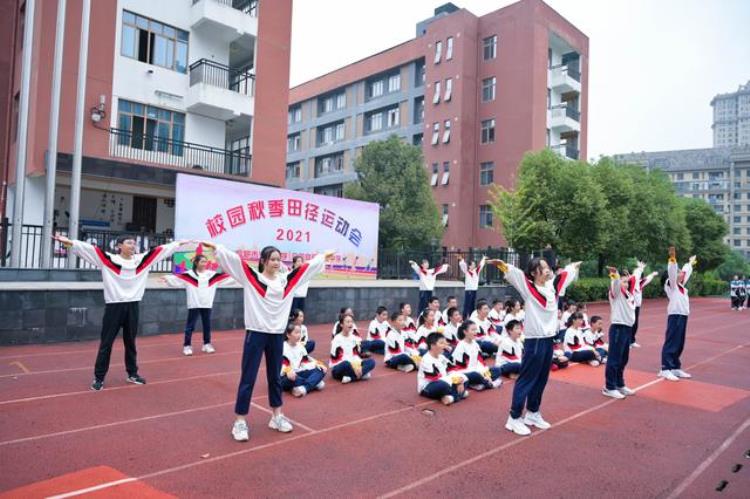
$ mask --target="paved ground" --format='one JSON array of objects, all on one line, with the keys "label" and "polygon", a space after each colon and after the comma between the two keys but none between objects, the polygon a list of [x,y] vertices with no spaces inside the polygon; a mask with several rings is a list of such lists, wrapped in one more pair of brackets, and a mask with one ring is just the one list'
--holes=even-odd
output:
[{"label": "paved ground", "polygon": [[[147,386],[125,385],[121,343],[116,347],[106,389],[98,394],[87,390],[97,346],[94,342],[0,348],[0,492],[0,497],[70,496],[84,494],[106,497],[269,497],[376,497],[437,495],[451,497],[523,496],[528,497],[748,497],[750,479],[750,371],[750,311],[732,313],[725,299],[693,299],[684,364],[696,378],[674,384],[655,378],[666,317],[664,301],[647,301],[643,310],[639,350],[633,350],[626,378],[638,395],[620,402],[600,396],[604,368],[578,366],[551,375],[542,410],[554,427],[523,439],[503,430],[512,390],[512,381],[495,391],[475,393],[465,402],[447,408],[417,396],[415,376],[377,367],[371,381],[342,385],[331,380],[325,390],[302,399],[286,398],[285,412],[298,424],[294,432],[284,436],[267,429],[268,410],[264,380],[258,382],[251,414],[251,442],[242,444],[232,441],[229,433],[242,343],[242,332],[218,332],[215,343],[219,353],[182,358],[179,335],[150,336],[139,341],[141,373],[150,380]],[[310,327],[321,357],[329,342],[330,324]],[[608,316],[607,306],[593,305],[590,312]],[[721,494],[714,490],[723,479],[728,482]]]}]

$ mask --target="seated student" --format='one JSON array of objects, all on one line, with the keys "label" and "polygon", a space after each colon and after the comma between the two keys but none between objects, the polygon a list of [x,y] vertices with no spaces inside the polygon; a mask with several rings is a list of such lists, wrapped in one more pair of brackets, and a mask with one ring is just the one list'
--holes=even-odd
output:
[{"label": "seated student", "polygon": [[584,341],[598,352],[601,358],[601,363],[606,363],[606,358],[608,354],[608,345],[604,342],[603,321],[600,316],[593,316],[591,319],[591,326],[588,330],[584,330],[583,335]]},{"label": "seated student", "polygon": [[451,350],[455,347],[459,340],[457,335],[458,329],[462,321],[462,315],[457,307],[452,307],[447,310],[446,315],[449,320],[442,333],[448,342]]},{"label": "seated student", "polygon": [[331,357],[329,361],[333,378],[339,380],[343,383],[348,383],[354,381],[369,379],[376,362],[372,359],[362,359],[360,345],[361,339],[354,334],[354,322],[352,314],[344,313],[340,322],[341,331],[334,337],[331,346]]},{"label": "seated student", "polygon": [[401,330],[407,333],[415,333],[417,329],[416,323],[412,317],[412,309],[409,303],[402,302],[399,306],[399,310],[404,317],[404,326]]},{"label": "seated student", "polygon": [[503,324],[505,328],[511,320],[515,320],[521,323],[523,328],[524,316],[524,311],[520,300],[514,299],[510,299],[505,302],[505,314],[503,320]]},{"label": "seated student", "polygon": [[497,352],[502,337],[496,331],[489,318],[489,306],[485,300],[479,300],[477,304],[477,317],[476,322],[478,329],[476,340],[485,356],[494,356]]},{"label": "seated student", "polygon": [[553,343],[553,358],[552,363],[550,367],[550,371],[558,371],[556,370],[567,368],[569,364],[569,360],[565,353],[561,343]]},{"label": "seated student", "polygon": [[301,335],[300,342],[305,348],[308,354],[312,353],[314,351],[316,344],[314,340],[309,339],[308,329],[304,324],[304,312],[300,309],[292,309],[290,316],[290,322],[291,322],[300,327]]},{"label": "seated student", "polygon": [[559,321],[559,332],[556,338],[556,342],[564,342],[565,333],[568,327],[567,325],[571,315],[577,312],[577,304],[572,300],[567,300],[564,305]]},{"label": "seated student", "polygon": [[500,367],[495,367],[489,368],[485,366],[480,347],[475,338],[478,332],[478,326],[470,320],[462,323],[458,330],[457,334],[460,341],[453,350],[452,355],[453,365],[450,370],[464,374],[468,380],[470,388],[480,391],[486,388],[498,388],[502,383]]},{"label": "seated student", "polygon": [[493,325],[498,333],[502,333],[504,326],[505,310],[503,301],[499,299],[495,298],[492,302],[492,306],[489,312],[488,316]]},{"label": "seated student", "polygon": [[600,365],[601,357],[596,350],[585,342],[582,329],[583,319],[583,315],[579,312],[574,312],[568,319],[567,323],[568,327],[565,333],[564,342],[565,355],[573,362],[581,363],[586,362],[595,367]]},{"label": "seated student", "polygon": [[427,350],[426,338],[430,333],[437,332],[437,325],[435,321],[435,311],[428,308],[423,311],[420,316],[418,322],[418,328],[413,337],[414,342],[420,354],[423,355]]},{"label": "seated student", "polygon": [[428,300],[428,309],[434,311],[434,319],[436,327],[444,326],[446,322],[440,309],[440,300],[435,295]]},{"label": "seated student", "polygon": [[448,373],[449,360],[443,355],[448,343],[440,333],[430,333],[427,338],[428,351],[421,359],[417,377],[419,394],[425,397],[442,401],[446,406],[468,397],[468,392],[465,385],[469,382],[464,375],[457,373]]},{"label": "seated student", "polygon": [[519,321],[513,320],[507,323],[503,337],[496,357],[495,366],[500,369],[501,375],[505,375],[515,379],[520,372],[523,352],[523,343],[520,338],[522,333],[522,328]]},{"label": "seated student", "polygon": [[[342,307],[338,315],[333,327],[332,334],[332,338],[341,331],[341,318],[346,314],[350,315],[354,317],[353,311],[351,307]],[[354,323],[353,328],[353,334],[359,337],[360,335],[356,323]]]},{"label": "seated student", "polygon": [[407,373],[413,371],[417,366],[417,362],[421,360],[418,354],[415,350],[407,350],[406,343],[406,333],[402,330],[404,323],[404,317],[401,312],[393,312],[390,317],[390,322],[384,336],[385,344],[385,351],[384,362],[387,367],[400,370]]},{"label": "seated student", "polygon": [[367,336],[367,340],[362,342],[362,348],[364,352],[372,352],[383,355],[385,351],[385,333],[389,327],[388,322],[388,312],[385,306],[379,306],[376,311],[376,315],[369,325]]},{"label": "seated student", "polygon": [[457,298],[451,295],[447,297],[446,302],[446,306],[441,313],[441,317],[444,323],[438,325],[446,326],[450,319],[448,312],[450,308],[458,308]]},{"label": "seated student", "polygon": [[587,303],[579,303],[577,307],[577,311],[581,313],[583,317],[583,321],[581,329],[585,332],[591,328],[589,317],[587,313]]},{"label": "seated student", "polygon": [[309,355],[301,339],[301,326],[290,321],[285,330],[285,340],[283,347],[281,378],[281,385],[283,390],[292,392],[295,397],[302,397],[314,390],[322,390],[325,386],[324,378],[327,370],[324,364],[318,362]]}]

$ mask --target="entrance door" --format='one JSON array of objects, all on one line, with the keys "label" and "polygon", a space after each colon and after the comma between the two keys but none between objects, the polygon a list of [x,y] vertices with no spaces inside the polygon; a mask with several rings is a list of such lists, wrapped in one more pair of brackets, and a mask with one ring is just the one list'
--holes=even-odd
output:
[{"label": "entrance door", "polygon": [[133,201],[132,224],[136,230],[151,233],[156,233],[156,221],[157,199],[153,198],[134,196]]}]

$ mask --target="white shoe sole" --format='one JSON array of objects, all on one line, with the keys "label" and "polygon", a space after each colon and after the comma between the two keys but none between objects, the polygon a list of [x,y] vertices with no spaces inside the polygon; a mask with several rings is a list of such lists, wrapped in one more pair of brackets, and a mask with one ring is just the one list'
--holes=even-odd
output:
[{"label": "white shoe sole", "polygon": [[505,424],[505,429],[517,435],[522,436],[528,436],[531,434],[531,430],[528,431],[528,433],[516,431],[511,425]]},{"label": "white shoe sole", "polygon": [[619,396],[614,393],[609,393],[604,391],[600,392],[605,396],[613,399],[620,400],[621,400],[627,397],[619,392],[615,392],[620,395]]}]

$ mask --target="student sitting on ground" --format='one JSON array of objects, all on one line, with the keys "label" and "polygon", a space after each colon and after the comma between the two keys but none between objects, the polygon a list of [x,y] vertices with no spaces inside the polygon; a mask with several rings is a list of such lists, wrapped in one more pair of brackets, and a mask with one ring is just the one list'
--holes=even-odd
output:
[{"label": "student sitting on ground", "polygon": [[449,405],[469,396],[465,385],[469,382],[463,374],[448,372],[449,361],[443,353],[448,345],[444,337],[439,333],[430,333],[427,338],[428,352],[421,358],[417,379],[419,395],[429,398],[439,400],[445,405]]},{"label": "student sitting on ground", "polygon": [[523,343],[520,338],[522,333],[522,328],[519,321],[513,320],[507,323],[503,337],[496,357],[495,366],[499,368],[501,375],[509,376],[514,379],[518,377],[518,373],[520,373],[523,350]]},{"label": "student sitting on ground", "polygon": [[505,315],[505,310],[503,301],[499,299],[495,298],[492,302],[492,306],[489,312],[488,317],[492,324],[495,328],[498,333],[502,333]]},{"label": "student sitting on ground", "polygon": [[497,352],[502,337],[496,331],[489,318],[489,306],[485,300],[479,300],[477,306],[477,316],[476,323],[478,330],[476,340],[485,356],[494,356]]},{"label": "student sitting on ground", "polygon": [[467,321],[462,323],[458,330],[458,335],[459,341],[452,353],[452,360],[453,362],[452,371],[458,372],[466,376],[468,380],[470,388],[480,391],[486,388],[497,388],[501,385],[502,381],[500,377],[501,371],[499,367],[488,368],[484,363],[480,346],[475,339],[478,331],[477,325],[470,321]]},{"label": "student sitting on ground", "polygon": [[416,351],[408,351],[406,345],[406,333],[402,330],[404,323],[404,316],[399,312],[393,312],[390,317],[390,322],[384,336],[385,344],[385,353],[384,362],[387,367],[395,369],[405,372],[411,372],[416,368],[417,363],[420,359]]},{"label": "student sitting on ground", "polygon": [[414,336],[414,343],[422,356],[428,350],[426,339],[429,334],[437,331],[437,325],[435,321],[435,311],[428,308],[423,311],[420,316],[418,322],[418,328]]},{"label": "student sitting on ground", "polygon": [[340,381],[345,384],[349,382],[369,379],[376,362],[372,359],[362,359],[360,343],[361,339],[353,333],[354,329],[354,321],[352,315],[345,313],[342,317],[340,326],[341,330],[334,338],[331,345],[331,357],[329,363],[332,373],[333,378]]},{"label": "student sitting on ground", "polygon": [[455,347],[459,340],[457,333],[458,333],[458,329],[462,322],[462,315],[456,306],[448,309],[446,314],[449,320],[442,333],[448,342],[451,350]]},{"label": "student sitting on ground", "polygon": [[446,322],[440,309],[440,301],[438,297],[434,296],[428,301],[428,308],[434,312],[434,319],[436,327],[440,327],[444,326]]},{"label": "student sitting on ground", "polygon": [[404,317],[404,326],[402,330],[407,333],[415,333],[417,329],[416,323],[412,317],[412,309],[409,303],[402,302],[399,306],[399,310]]},{"label": "student sitting on ground", "polygon": [[367,340],[362,342],[363,351],[367,352],[371,352],[379,354],[384,354],[385,348],[385,334],[389,326],[388,323],[388,312],[385,306],[379,306],[376,311],[376,315],[369,325],[367,336]]},{"label": "student sitting on ground", "polygon": [[594,316],[591,318],[590,329],[584,330],[583,335],[584,341],[596,351],[598,352],[601,358],[601,363],[606,363],[606,358],[608,354],[608,344],[604,341],[603,322],[601,316]]},{"label": "student sitting on ground", "polygon": [[[354,317],[353,311],[351,307],[342,307],[339,313],[336,318],[336,322],[334,324],[332,332],[332,338],[341,331],[341,319],[346,313]],[[360,336],[356,322],[355,322],[353,326],[353,334],[356,336]]]},{"label": "student sitting on ground", "polygon": [[568,327],[568,322],[572,314],[577,313],[577,304],[572,300],[568,300],[565,304],[559,320],[559,332],[556,339],[558,343],[564,341],[565,334]]},{"label": "student sitting on ground", "polygon": [[312,353],[314,351],[316,344],[314,340],[309,339],[308,328],[303,324],[305,319],[304,312],[300,309],[292,309],[290,317],[290,322],[292,322],[300,327],[301,335],[300,341],[304,346],[308,353]]},{"label": "student sitting on ground", "polygon": [[505,314],[503,320],[504,327],[507,327],[507,325],[511,320],[515,320],[522,324],[521,325],[523,330],[524,317],[524,313],[523,306],[520,300],[514,299],[510,299],[505,302]]},{"label": "student sitting on ground", "polygon": [[314,390],[322,390],[325,386],[324,378],[327,370],[324,364],[318,362],[309,355],[301,339],[301,326],[291,322],[287,326],[285,332],[285,340],[283,347],[281,378],[282,390],[291,391],[295,397],[302,397]]},{"label": "student sitting on ground", "polygon": [[565,355],[573,362],[581,363],[586,362],[595,367],[600,365],[601,357],[596,350],[585,342],[581,327],[583,323],[583,315],[579,312],[574,312],[568,319],[568,326],[564,338],[564,343]]}]

